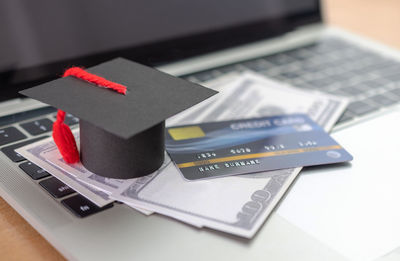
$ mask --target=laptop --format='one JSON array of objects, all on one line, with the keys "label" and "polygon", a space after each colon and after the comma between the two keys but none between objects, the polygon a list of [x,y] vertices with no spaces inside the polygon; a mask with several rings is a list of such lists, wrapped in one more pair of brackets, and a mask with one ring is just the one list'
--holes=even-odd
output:
[{"label": "laptop", "polygon": [[[391,173],[395,166],[396,136],[400,97],[400,55],[397,51],[338,29],[328,28],[322,24],[320,3],[316,0],[192,1],[87,1],[78,2],[24,1],[0,2],[0,30],[2,37],[0,44],[0,195],[65,257],[72,260],[263,260],[351,260],[363,258],[359,250],[375,241],[386,242],[382,237],[366,236],[363,227],[357,226],[358,231],[350,231],[360,215],[374,212],[372,205],[357,205],[367,190],[357,186],[357,179],[353,180],[354,189],[344,187],[350,177],[368,177],[369,184],[374,183],[373,174],[366,174],[370,163],[374,171],[383,165],[382,172]],[[79,217],[79,208],[86,200],[72,190],[60,195],[55,192],[62,185],[42,170],[13,151],[19,147],[49,136],[56,109],[44,104],[19,96],[17,91],[60,77],[64,69],[74,65],[88,67],[115,57],[125,57],[200,84],[229,73],[249,70],[303,89],[316,90],[349,98],[350,104],[332,133],[355,157],[353,164],[332,169],[316,168],[304,170],[284,199],[253,239],[247,240],[207,229],[198,229],[160,215],[145,216],[122,204],[115,203],[108,209],[94,209],[90,216]],[[379,207],[384,215],[369,217],[384,222],[398,234],[399,229],[383,217],[398,213],[384,212],[391,208]],[[78,119],[68,114],[66,122],[72,126],[78,123]],[[338,201],[345,202],[347,197],[352,203],[340,209]],[[368,238],[368,242],[354,242],[358,236]],[[379,228],[371,226],[370,230],[384,236]],[[387,181],[397,181],[393,176],[383,175]],[[376,152],[374,147],[384,149],[386,153]],[[370,255],[383,252],[384,246]],[[379,206],[380,202],[375,199],[373,207]],[[316,190],[307,194],[302,190]],[[326,228],[336,220],[334,227]],[[316,198],[325,199],[317,203]]]}]

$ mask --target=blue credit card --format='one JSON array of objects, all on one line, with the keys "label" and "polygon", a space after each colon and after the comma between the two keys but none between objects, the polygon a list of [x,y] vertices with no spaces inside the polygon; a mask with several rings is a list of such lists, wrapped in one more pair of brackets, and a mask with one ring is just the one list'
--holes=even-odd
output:
[{"label": "blue credit card", "polygon": [[173,160],[187,180],[196,180],[223,176],[245,174],[280,169],[336,163],[350,161],[354,158],[317,124],[305,114],[292,114],[279,116],[217,122],[212,122],[190,125],[171,127],[167,129],[166,140],[166,149]]}]

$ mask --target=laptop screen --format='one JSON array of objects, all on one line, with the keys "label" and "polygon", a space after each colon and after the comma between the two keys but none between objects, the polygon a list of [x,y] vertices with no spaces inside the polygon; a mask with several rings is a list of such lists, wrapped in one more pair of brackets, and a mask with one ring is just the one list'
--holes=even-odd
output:
[{"label": "laptop screen", "polygon": [[187,0],[141,1],[76,0],[64,1],[38,0],[34,1],[22,0],[7,0],[0,2],[0,32],[1,36],[0,47],[0,100],[14,97],[19,90],[59,76],[66,67],[74,65],[89,66],[120,56],[153,66],[224,48],[262,39],[284,33],[300,25],[320,20],[319,5],[317,0],[254,0],[250,1],[214,0],[191,1]]}]

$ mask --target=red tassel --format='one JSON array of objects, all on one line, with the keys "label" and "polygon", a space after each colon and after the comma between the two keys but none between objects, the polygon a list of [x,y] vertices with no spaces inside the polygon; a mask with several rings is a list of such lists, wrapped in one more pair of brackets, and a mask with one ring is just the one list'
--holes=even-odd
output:
[{"label": "red tassel", "polygon": [[[53,138],[65,162],[71,164],[79,162],[80,158],[75,139],[68,125],[64,123],[65,116],[65,112],[59,109],[57,113],[57,118],[53,125]],[[126,86],[106,80],[106,79],[93,74],[91,74],[78,67],[73,67],[65,71],[63,77],[72,76],[106,88],[108,88],[125,95],[127,90]]]},{"label": "red tassel", "polygon": [[65,162],[70,164],[79,162],[80,158],[75,139],[68,125],[64,123],[65,116],[65,112],[61,110],[58,110],[57,115],[57,119],[53,125],[53,138]]}]

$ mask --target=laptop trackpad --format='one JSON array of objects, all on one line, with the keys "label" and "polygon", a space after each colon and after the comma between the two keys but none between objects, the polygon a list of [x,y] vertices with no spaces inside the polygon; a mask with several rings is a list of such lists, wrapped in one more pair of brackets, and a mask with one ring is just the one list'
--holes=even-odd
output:
[{"label": "laptop trackpad", "polygon": [[370,260],[382,256],[400,245],[400,152],[400,111],[396,111],[356,125],[334,133],[332,136],[354,156],[352,164],[332,167],[312,168],[302,171],[298,179],[278,209],[277,213],[310,234],[351,260]]}]

